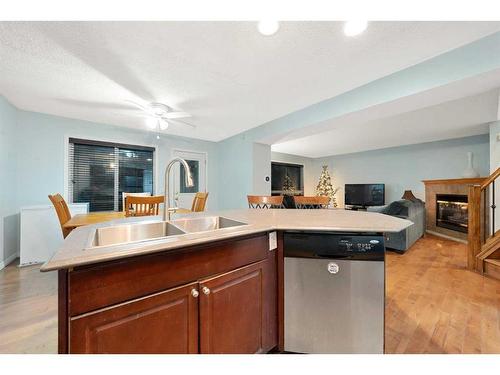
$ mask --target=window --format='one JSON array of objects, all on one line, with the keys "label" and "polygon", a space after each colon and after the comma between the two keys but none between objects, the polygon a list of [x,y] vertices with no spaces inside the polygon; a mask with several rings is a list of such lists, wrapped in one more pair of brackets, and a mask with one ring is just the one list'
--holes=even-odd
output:
[{"label": "window", "polygon": [[153,194],[153,170],[154,148],[69,138],[69,194],[70,202],[77,203],[84,203],[89,202],[89,211],[117,211],[122,210],[122,192],[148,192]]},{"label": "window", "polygon": [[272,195],[288,194],[293,195],[303,195],[303,165],[275,162],[271,162],[271,185]]}]

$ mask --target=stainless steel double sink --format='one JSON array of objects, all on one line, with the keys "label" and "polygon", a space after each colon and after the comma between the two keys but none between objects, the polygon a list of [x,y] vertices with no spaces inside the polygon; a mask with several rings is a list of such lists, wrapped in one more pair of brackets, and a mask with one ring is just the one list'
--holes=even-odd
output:
[{"label": "stainless steel double sink", "polygon": [[90,236],[88,245],[85,249],[90,249],[131,243],[142,242],[161,239],[185,234],[212,231],[220,229],[242,226],[249,224],[219,216],[207,216],[209,217],[189,218],[185,218],[169,221],[161,221],[127,224],[99,228],[95,229]]}]

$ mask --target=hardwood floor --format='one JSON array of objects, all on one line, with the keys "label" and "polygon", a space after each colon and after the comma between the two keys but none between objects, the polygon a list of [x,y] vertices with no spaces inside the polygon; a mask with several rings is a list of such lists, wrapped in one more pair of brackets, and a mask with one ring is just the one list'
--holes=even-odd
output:
[{"label": "hardwood floor", "polygon": [[[500,282],[466,270],[466,245],[432,236],[427,236],[420,240],[404,255],[388,252],[386,266],[387,277],[386,326],[386,353],[500,353]],[[56,272],[40,273],[38,266],[19,268],[14,263],[0,271],[0,353],[57,353],[57,276]]]},{"label": "hardwood floor", "polygon": [[386,258],[386,353],[500,353],[500,281],[466,270],[466,245],[432,236],[427,236],[419,240],[404,256],[389,252]]},{"label": "hardwood floor", "polygon": [[41,273],[38,266],[34,266],[19,268],[16,261],[0,271],[0,353],[57,353],[57,272]]}]

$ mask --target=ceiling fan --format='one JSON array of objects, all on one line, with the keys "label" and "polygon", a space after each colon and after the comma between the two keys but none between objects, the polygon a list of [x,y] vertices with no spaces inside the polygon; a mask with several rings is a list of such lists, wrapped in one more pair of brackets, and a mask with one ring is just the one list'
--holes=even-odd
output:
[{"label": "ceiling fan", "polygon": [[[196,125],[194,125],[181,119],[192,117],[190,114],[185,112],[172,110],[172,108],[165,104],[156,102],[144,104],[145,105],[132,101],[127,101],[143,111],[144,114],[149,117],[148,126],[153,130],[161,131],[159,130],[166,130],[170,123],[188,126],[192,128],[196,128]],[[159,138],[159,133],[156,137]]]}]

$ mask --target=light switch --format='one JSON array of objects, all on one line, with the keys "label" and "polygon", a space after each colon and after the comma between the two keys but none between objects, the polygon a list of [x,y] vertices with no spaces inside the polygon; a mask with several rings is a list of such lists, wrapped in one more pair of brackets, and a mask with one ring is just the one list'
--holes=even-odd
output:
[{"label": "light switch", "polygon": [[270,232],[269,235],[269,251],[275,250],[277,247],[277,233],[275,232]]}]

